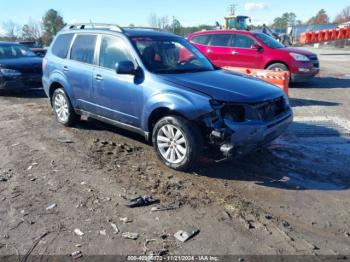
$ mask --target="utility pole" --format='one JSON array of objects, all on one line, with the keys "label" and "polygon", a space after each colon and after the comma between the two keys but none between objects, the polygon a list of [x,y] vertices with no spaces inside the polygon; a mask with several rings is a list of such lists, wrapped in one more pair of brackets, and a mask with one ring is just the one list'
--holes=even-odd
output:
[{"label": "utility pole", "polygon": [[234,16],[235,14],[236,9],[237,5],[235,4],[231,4],[229,7],[229,11],[231,16]]}]

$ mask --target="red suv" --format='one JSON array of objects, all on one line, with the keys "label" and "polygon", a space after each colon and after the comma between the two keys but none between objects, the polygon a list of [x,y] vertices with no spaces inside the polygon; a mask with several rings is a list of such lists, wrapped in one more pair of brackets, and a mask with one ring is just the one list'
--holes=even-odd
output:
[{"label": "red suv", "polygon": [[274,39],[264,33],[233,30],[211,30],[193,33],[187,39],[193,44],[204,54],[218,67],[228,66],[275,70],[287,70],[291,72],[291,82],[301,82],[311,80],[319,71],[319,63],[317,55],[311,52],[302,49],[286,47]]}]

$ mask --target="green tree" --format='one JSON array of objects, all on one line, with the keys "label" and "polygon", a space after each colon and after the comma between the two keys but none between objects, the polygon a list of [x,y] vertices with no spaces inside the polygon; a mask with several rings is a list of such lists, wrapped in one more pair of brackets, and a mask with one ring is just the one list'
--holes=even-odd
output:
[{"label": "green tree", "polygon": [[43,41],[45,45],[49,45],[51,42],[53,38],[65,25],[63,18],[56,10],[52,9],[51,9],[46,12],[46,13],[43,18]]},{"label": "green tree", "polygon": [[289,13],[285,13],[280,17],[275,18],[273,22],[272,26],[276,28],[286,28],[290,25],[295,25],[296,23],[296,17],[295,13],[291,12]]},{"label": "green tree", "polygon": [[179,35],[181,32],[181,24],[179,20],[174,17],[173,16],[172,29],[172,30],[174,33]]}]

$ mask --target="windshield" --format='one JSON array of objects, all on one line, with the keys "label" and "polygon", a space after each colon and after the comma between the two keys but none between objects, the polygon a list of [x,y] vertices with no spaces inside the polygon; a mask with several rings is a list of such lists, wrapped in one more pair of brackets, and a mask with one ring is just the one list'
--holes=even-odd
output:
[{"label": "windshield", "polygon": [[166,37],[133,37],[131,39],[139,54],[144,64],[148,70],[154,73],[168,74],[175,73],[185,73],[216,70],[215,68],[201,52],[190,44],[185,40],[177,37],[172,38]]},{"label": "windshield", "polygon": [[22,45],[14,44],[13,45],[9,44],[4,44],[6,45],[0,45],[0,59],[8,59],[26,57],[31,57],[36,56],[30,49]]},{"label": "windshield", "polygon": [[259,39],[266,45],[271,48],[284,48],[285,46],[273,38],[263,33],[255,33],[254,35]]}]

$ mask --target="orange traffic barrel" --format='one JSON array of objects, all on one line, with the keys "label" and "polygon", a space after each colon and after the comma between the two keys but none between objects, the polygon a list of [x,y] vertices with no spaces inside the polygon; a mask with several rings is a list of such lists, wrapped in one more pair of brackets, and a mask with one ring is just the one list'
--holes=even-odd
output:
[{"label": "orange traffic barrel", "polygon": [[267,82],[277,86],[283,90],[288,96],[289,94],[289,89],[290,75],[289,71],[284,71],[266,70],[249,68],[237,67],[222,67],[227,70],[240,73],[252,76],[253,77],[261,79]]},{"label": "orange traffic barrel", "polygon": [[326,30],[321,30],[323,31],[319,31],[319,42],[323,42],[326,41]]},{"label": "orange traffic barrel", "polygon": [[346,39],[347,33],[347,28],[343,28],[339,29],[339,39]]},{"label": "orange traffic barrel", "polygon": [[338,31],[335,29],[330,30],[332,31],[331,40],[337,40],[338,36]]},{"label": "orange traffic barrel", "polygon": [[316,32],[309,32],[311,33],[310,42],[311,43],[317,42],[316,41]]},{"label": "orange traffic barrel", "polygon": [[314,37],[314,41],[312,42],[316,43],[320,42],[320,38],[319,40],[320,35],[320,31],[316,31]]},{"label": "orange traffic barrel", "polygon": [[325,41],[331,41],[332,35],[332,30],[326,30],[326,34]]},{"label": "orange traffic barrel", "polygon": [[311,43],[312,32],[311,34],[311,32],[307,32],[306,35],[306,43]]}]

